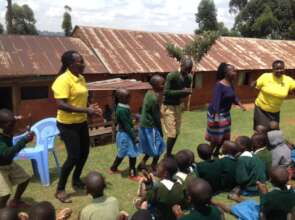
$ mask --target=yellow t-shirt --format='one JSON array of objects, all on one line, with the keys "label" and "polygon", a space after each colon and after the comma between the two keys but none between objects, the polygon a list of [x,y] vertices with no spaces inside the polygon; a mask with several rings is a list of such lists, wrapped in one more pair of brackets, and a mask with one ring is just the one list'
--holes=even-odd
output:
[{"label": "yellow t-shirt", "polygon": [[[54,99],[67,99],[67,103],[73,106],[81,108],[86,108],[88,99],[88,89],[84,77],[81,75],[78,77],[73,74],[68,70],[64,72],[64,73],[57,77],[52,86],[52,90],[54,94]],[[87,121],[87,114],[85,113],[68,112],[61,110],[57,110],[57,121],[61,123],[68,124],[81,123]]]},{"label": "yellow t-shirt", "polygon": [[264,73],[257,79],[256,84],[256,88],[260,90],[260,92],[257,98],[256,99],[255,104],[263,110],[267,112],[275,113],[280,111],[280,108],[284,100],[288,95],[289,91],[295,89],[295,80],[289,76],[283,75],[279,78],[275,77],[272,73]]}]

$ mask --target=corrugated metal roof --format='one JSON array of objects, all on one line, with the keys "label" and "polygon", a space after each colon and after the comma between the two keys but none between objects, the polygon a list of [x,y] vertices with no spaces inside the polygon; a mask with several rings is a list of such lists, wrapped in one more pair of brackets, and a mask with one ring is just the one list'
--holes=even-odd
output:
[{"label": "corrugated metal roof", "polygon": [[86,66],[85,73],[89,74],[100,73],[107,73],[107,71],[91,50],[86,46],[84,42],[77,38],[61,37],[30,36],[10,35],[0,35],[0,77],[2,78],[27,76],[46,75],[56,75],[61,65],[60,60],[62,54],[68,50],[77,50],[84,58],[86,62]]},{"label": "corrugated metal roof", "polygon": [[172,43],[180,47],[182,47],[193,39],[193,35],[183,34],[161,33],[124,30],[120,30],[107,28],[89,27],[77,26],[74,31],[73,36],[81,38],[89,46],[94,49],[97,55],[109,72],[111,74],[147,73],[166,73],[174,70],[178,68],[176,60],[168,56],[165,46],[166,43]]},{"label": "corrugated metal roof", "polygon": [[286,69],[295,69],[295,41],[277,40],[270,40],[250,38],[224,37],[220,37],[212,46],[208,52],[201,60],[197,66],[197,71],[216,71],[218,67],[221,62],[226,62],[234,65],[237,70],[268,70],[272,69],[272,61],[279,59],[284,60],[286,65]]},{"label": "corrugated metal roof", "polygon": [[138,90],[147,90],[151,88],[150,84],[146,82],[138,81],[134,79],[124,79],[117,78],[113,79],[105,80],[93,82],[87,84],[90,91],[110,91],[119,89]]}]

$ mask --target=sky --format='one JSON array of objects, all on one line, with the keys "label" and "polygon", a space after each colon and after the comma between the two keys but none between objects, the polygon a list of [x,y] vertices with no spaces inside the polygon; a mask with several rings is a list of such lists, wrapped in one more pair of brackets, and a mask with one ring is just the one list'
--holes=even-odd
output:
[{"label": "sky", "polygon": [[[65,5],[69,5],[72,9],[71,13],[73,26],[78,25],[104,27],[123,29],[139,30],[159,32],[193,33],[197,26],[195,22],[195,15],[200,0],[81,0],[12,0],[13,3],[24,4],[28,4],[33,10],[37,21],[36,25],[38,30],[58,32],[62,31],[61,26]],[[228,13],[229,0],[214,0],[217,9],[218,17],[218,21],[224,22],[227,27],[232,28],[234,21],[234,16]],[[7,0],[0,0],[0,23],[5,24],[5,16]]]}]

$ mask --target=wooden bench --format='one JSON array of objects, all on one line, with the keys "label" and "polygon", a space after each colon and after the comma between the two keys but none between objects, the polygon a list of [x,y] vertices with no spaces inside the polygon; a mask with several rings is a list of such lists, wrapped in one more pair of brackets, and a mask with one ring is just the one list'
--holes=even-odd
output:
[{"label": "wooden bench", "polygon": [[101,122],[99,123],[92,123],[88,125],[89,129],[90,145],[91,146],[93,147],[98,145],[102,139],[108,137],[108,136],[112,136],[113,138],[113,123],[111,122]]}]

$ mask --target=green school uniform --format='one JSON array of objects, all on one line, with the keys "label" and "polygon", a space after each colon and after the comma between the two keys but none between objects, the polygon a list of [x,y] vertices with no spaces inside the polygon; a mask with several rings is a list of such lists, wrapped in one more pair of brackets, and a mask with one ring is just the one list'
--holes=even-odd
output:
[{"label": "green school uniform", "polygon": [[266,174],[268,174],[268,172],[272,166],[272,156],[271,151],[269,151],[266,147],[264,148],[258,149],[254,154],[260,159],[264,162],[266,169]]},{"label": "green school uniform", "polygon": [[220,190],[221,188],[221,183],[220,176],[221,172],[220,161],[218,160],[209,160],[207,161],[202,161],[204,162],[197,163],[197,175],[201,178],[206,179],[204,180],[208,181],[212,188],[213,192],[216,192]]},{"label": "green school uniform", "polygon": [[176,220],[176,217],[172,211],[172,209],[173,205],[177,204],[183,206],[185,197],[182,185],[178,182],[173,182],[170,180],[164,179],[159,182],[159,184],[158,184],[147,191],[147,199],[148,203],[152,205],[155,209],[155,215],[157,220]]},{"label": "green school uniform", "polygon": [[135,136],[133,128],[133,124],[132,120],[131,113],[129,105],[128,105],[120,103],[117,105],[116,112],[116,117],[119,128],[119,131],[122,131],[127,133],[131,139],[135,142],[136,139]]},{"label": "green school uniform", "polygon": [[254,155],[247,151],[246,151],[242,153],[238,159],[236,170],[236,181],[239,186],[241,186],[242,190],[252,191],[256,191],[257,190],[256,183],[257,181],[264,182],[266,181],[265,165],[263,161],[262,161]]},{"label": "green school uniform", "polygon": [[221,175],[220,180],[221,178],[221,190],[224,191],[229,191],[235,187],[237,185],[236,180],[236,176],[235,178],[236,173],[237,159],[229,155],[225,155],[221,160],[220,158]]},{"label": "green school uniform", "polygon": [[295,192],[292,190],[283,190],[276,188],[276,189],[261,196],[261,201],[260,203],[261,209],[265,216],[267,220],[286,220],[287,218],[287,213],[290,212],[295,205]]},{"label": "green school uniform", "polygon": [[145,95],[143,103],[143,109],[142,107],[141,117],[140,126],[146,128],[158,128],[161,133],[162,131],[160,117],[160,107],[158,98],[157,94],[153,91],[148,91]]},{"label": "green school uniform", "polygon": [[164,88],[164,104],[167,105],[180,105],[181,101],[181,99],[189,95],[188,93],[183,91],[184,88],[190,88],[192,80],[192,76],[193,75],[189,74],[184,78],[183,78],[180,72],[176,71],[177,72],[172,72],[167,75]]},{"label": "green school uniform", "polygon": [[202,211],[203,212],[195,210],[191,212],[191,213],[180,218],[178,219],[181,220],[221,220],[221,213],[217,207],[211,205],[207,205]]}]

